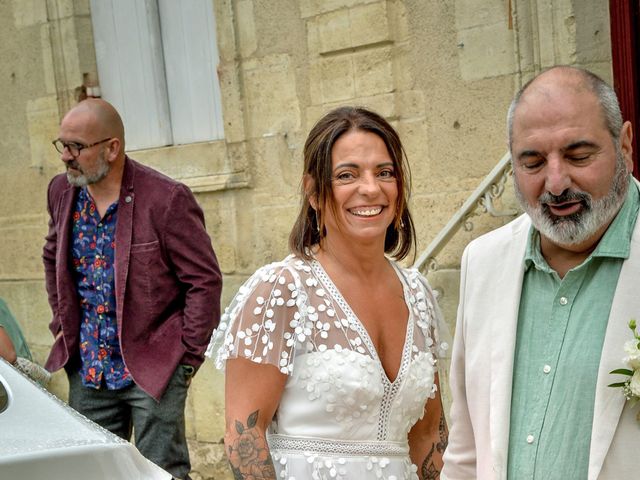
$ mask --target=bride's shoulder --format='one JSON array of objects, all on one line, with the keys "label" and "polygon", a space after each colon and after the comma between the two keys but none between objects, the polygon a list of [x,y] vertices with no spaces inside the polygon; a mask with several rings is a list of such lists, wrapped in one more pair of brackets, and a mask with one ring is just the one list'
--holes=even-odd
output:
[{"label": "bride's shoulder", "polygon": [[413,267],[405,267],[401,266],[392,260],[391,262],[403,278],[410,290],[417,291],[424,291],[431,292],[432,289],[428,281],[424,276],[417,268]]},{"label": "bride's shoulder", "polygon": [[275,275],[277,276],[282,275],[297,277],[304,276],[310,274],[312,270],[310,262],[293,254],[291,254],[284,258],[284,259],[267,264],[259,268],[252,276],[263,280],[267,280]]},{"label": "bride's shoulder", "polygon": [[311,275],[312,269],[308,261],[295,255],[291,254],[284,259],[267,264],[257,269],[246,281],[238,291],[239,296],[243,296],[253,291],[261,285],[268,284],[278,284],[285,285],[290,289],[300,289],[304,288],[305,278]]}]

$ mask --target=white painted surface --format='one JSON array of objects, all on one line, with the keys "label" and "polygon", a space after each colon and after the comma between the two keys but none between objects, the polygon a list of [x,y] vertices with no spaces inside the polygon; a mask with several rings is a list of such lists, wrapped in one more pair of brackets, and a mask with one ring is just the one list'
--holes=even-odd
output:
[{"label": "white painted surface", "polygon": [[101,90],[103,98],[112,103],[122,116],[125,126],[127,149],[136,149],[173,144],[172,139],[168,100],[161,41],[157,1],[153,0],[91,0],[91,7],[97,63]]},{"label": "white painted surface", "polygon": [[101,92],[104,99],[112,103],[122,115],[125,126],[127,150],[138,149],[221,139],[224,135],[222,119],[220,90],[217,74],[218,56],[212,0],[91,0],[91,11]]},{"label": "white painted surface", "polygon": [[4,479],[57,480],[82,480],[89,478],[96,480],[167,480],[172,476],[143,457],[134,446],[100,427],[73,410],[61,401],[20,373],[6,362],[0,358],[0,382],[8,395],[8,405],[0,414],[0,477]]}]

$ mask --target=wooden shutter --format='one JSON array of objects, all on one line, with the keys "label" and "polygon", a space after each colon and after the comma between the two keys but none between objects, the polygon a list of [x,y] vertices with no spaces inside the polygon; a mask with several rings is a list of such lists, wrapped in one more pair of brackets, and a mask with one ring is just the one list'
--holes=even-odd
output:
[{"label": "wooden shutter", "polygon": [[102,97],[114,105],[121,115],[125,124],[126,142],[128,150],[173,144],[169,112],[169,107],[163,61],[157,0],[91,0],[91,13],[99,78]]},{"label": "wooden shutter", "polygon": [[219,84],[217,76],[218,54],[212,0],[159,0],[159,8],[167,84],[174,143],[189,143],[223,138],[223,130]]}]

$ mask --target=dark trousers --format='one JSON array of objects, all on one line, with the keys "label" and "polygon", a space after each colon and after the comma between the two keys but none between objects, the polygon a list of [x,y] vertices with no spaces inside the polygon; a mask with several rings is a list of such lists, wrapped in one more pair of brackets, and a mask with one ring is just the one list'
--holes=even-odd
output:
[{"label": "dark trousers", "polygon": [[190,479],[189,472],[191,468],[185,434],[185,420],[184,411],[188,387],[192,374],[190,367],[179,365],[172,377],[159,403],[135,384],[120,390],[109,390],[105,388],[95,389],[83,386],[79,372],[68,373],[69,383],[69,405],[82,414],[99,425],[124,439],[130,440],[133,429],[135,437],[135,444],[141,454],[179,479]]}]

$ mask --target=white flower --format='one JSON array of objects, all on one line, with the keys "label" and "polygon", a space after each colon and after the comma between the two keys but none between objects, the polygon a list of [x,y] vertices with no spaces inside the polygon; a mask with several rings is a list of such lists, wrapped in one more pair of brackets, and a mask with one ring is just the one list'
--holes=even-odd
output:
[{"label": "white flower", "polygon": [[640,397],[640,370],[636,370],[631,378],[629,385],[629,390],[630,388],[631,393],[637,397]]},{"label": "white flower", "polygon": [[638,349],[639,340],[635,339],[626,342],[624,346],[625,352],[629,355],[622,360],[629,366],[630,369],[635,370],[640,369],[640,349]]}]

